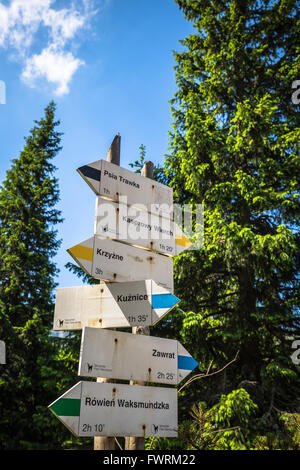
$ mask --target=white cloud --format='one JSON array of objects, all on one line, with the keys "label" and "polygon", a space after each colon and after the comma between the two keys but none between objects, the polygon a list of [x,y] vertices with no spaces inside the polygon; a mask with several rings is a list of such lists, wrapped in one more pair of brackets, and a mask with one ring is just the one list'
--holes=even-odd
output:
[{"label": "white cloud", "polygon": [[[50,83],[56,85],[55,92],[58,96],[69,92],[69,84],[75,72],[84,62],[74,56],[73,52],[68,49],[77,33],[87,25],[92,14],[88,0],[77,0],[76,4],[69,2],[69,8],[54,9],[55,0],[10,0],[9,6],[0,3],[0,46],[17,52],[17,56],[23,67],[21,78],[31,86],[35,86],[40,78],[44,78]],[[42,46],[41,38],[45,38]]]},{"label": "white cloud", "polygon": [[35,54],[26,61],[26,64],[21,76],[23,80],[31,86],[35,84],[37,79],[45,77],[48,82],[56,85],[55,94],[59,96],[69,93],[69,84],[74,73],[83,62],[76,58],[69,52],[64,52],[53,49],[55,48],[48,47],[39,54]]}]

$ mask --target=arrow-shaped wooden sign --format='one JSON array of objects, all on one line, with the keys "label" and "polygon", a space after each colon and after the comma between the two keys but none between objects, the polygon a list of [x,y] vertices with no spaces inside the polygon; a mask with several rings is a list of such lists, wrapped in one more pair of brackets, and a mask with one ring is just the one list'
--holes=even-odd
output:
[{"label": "arrow-shaped wooden sign", "polygon": [[83,166],[77,169],[79,173],[97,195],[101,196],[114,201],[118,201],[122,198],[126,197],[126,204],[131,205],[137,205],[140,207],[145,207],[145,211],[157,213],[169,218],[173,216],[173,192],[172,188],[140,175],[105,160],[100,160]]},{"label": "arrow-shaped wooden sign", "polygon": [[153,325],[159,321],[178,304],[179,299],[168,291],[151,280],[116,283],[107,283],[74,287],[60,288],[56,289],[56,297],[53,330],[72,330],[81,329],[87,326],[109,328],[135,326],[148,326]]},{"label": "arrow-shaped wooden sign", "polygon": [[125,204],[108,201],[100,197],[96,199],[94,234],[99,236],[122,241],[129,244],[137,246],[168,255],[174,256],[191,247],[192,243],[176,223],[170,219]]},{"label": "arrow-shaped wooden sign", "polygon": [[151,279],[171,292],[173,291],[173,259],[169,257],[142,249],[123,243],[94,236],[78,244],[67,250],[74,259],[86,273],[94,278],[110,281],[119,282],[134,281],[147,279]]},{"label": "arrow-shaped wooden sign", "polygon": [[198,364],[183,346],[176,340],[147,336],[95,328],[85,327],[82,334],[79,366],[78,375],[89,377],[101,377],[125,380],[131,380],[162,383],[170,385],[176,385],[186,377]]},{"label": "arrow-shaped wooden sign", "polygon": [[91,382],[79,382],[73,387],[50,405],[49,408],[55,415],[74,435],[87,437],[92,436],[148,436],[177,437],[177,390],[173,388],[152,387],[138,386],[134,387],[129,385],[123,384]]},{"label": "arrow-shaped wooden sign", "polygon": [[1,340],[0,343],[0,364],[6,364],[6,347],[5,342]]}]

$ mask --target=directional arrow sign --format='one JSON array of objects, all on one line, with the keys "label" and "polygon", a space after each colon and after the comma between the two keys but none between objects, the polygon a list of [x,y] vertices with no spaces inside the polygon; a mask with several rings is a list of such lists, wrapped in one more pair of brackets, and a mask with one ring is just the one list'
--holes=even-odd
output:
[{"label": "directional arrow sign", "polygon": [[6,349],[5,342],[1,340],[0,343],[0,364],[6,364]]},{"label": "directional arrow sign", "polygon": [[169,257],[145,250],[123,243],[94,236],[68,249],[68,252],[87,274],[97,279],[119,282],[134,281],[148,279],[152,279],[170,291],[173,292],[173,259]]},{"label": "directional arrow sign", "polygon": [[173,388],[134,386],[122,384],[90,382],[80,382],[51,404],[49,408],[55,415],[75,436],[134,436],[141,437],[148,436],[177,437],[177,390]]},{"label": "directional arrow sign", "polygon": [[78,375],[89,377],[101,377],[126,380],[132,380],[163,383],[170,385],[176,385],[188,375],[198,364],[178,341],[174,340],[114,331],[87,327],[83,331],[81,345],[80,357]]},{"label": "directional arrow sign", "polygon": [[164,217],[172,217],[173,213],[173,190],[167,186],[123,168],[110,162],[103,160],[98,161],[82,166],[77,169],[79,173],[97,195],[107,198],[114,201],[118,201],[122,198],[126,196],[128,205],[136,205],[145,207],[145,210],[149,212],[161,213]]},{"label": "directional arrow sign", "polygon": [[149,250],[153,250],[168,255],[174,256],[191,247],[192,243],[176,223],[170,219],[148,212],[141,210],[136,207],[120,203],[115,203],[99,197],[96,200],[94,234],[100,236],[122,241],[129,244],[136,245]]},{"label": "directional arrow sign", "polygon": [[61,288],[56,289],[56,297],[53,330],[72,330],[81,329],[85,326],[89,326],[109,328],[135,326],[146,326],[153,325],[159,321],[165,315],[179,302],[178,298],[151,280],[116,283],[108,283],[95,285]]}]

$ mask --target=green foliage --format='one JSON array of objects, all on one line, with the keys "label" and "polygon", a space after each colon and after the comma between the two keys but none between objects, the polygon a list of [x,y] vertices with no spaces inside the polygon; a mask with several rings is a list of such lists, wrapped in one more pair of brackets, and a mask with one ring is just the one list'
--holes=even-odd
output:
[{"label": "green foliage", "polygon": [[249,423],[250,417],[254,414],[258,407],[252,400],[247,392],[243,389],[235,390],[226,396],[222,395],[218,404],[212,408],[213,422],[219,427],[227,427],[227,430],[223,431],[216,444],[216,447],[225,450],[245,450],[250,448],[249,433],[250,435]]},{"label": "green foliage", "polygon": [[[173,120],[169,151],[163,168],[154,167],[154,180],[173,186],[175,203],[203,204],[205,209],[203,250],[184,252],[174,259],[175,293],[181,300],[180,305],[150,330],[150,334],[179,340],[199,362],[198,373],[212,372],[184,387],[179,396],[179,413],[180,431],[178,439],[146,439],[146,449],[299,449],[299,367],[291,361],[291,341],[299,336],[299,247],[299,144],[300,130],[298,109],[292,102],[292,83],[299,78],[299,25],[296,0],[228,0],[176,0],[186,19],[193,22],[194,32],[182,41],[182,51],[174,54],[177,90],[171,104]],[[55,208],[59,195],[52,160],[60,149],[60,137],[54,117],[55,106],[52,102],[45,110],[45,117],[34,126],[18,159],[14,160],[0,191],[0,338],[6,342],[8,363],[0,368],[0,447],[6,449],[83,448],[91,443],[70,437],[70,433],[51,415],[45,407],[72,385],[76,376],[80,337],[75,332],[62,339],[50,337],[56,269],[53,259],[59,245],[54,228],[62,219]],[[145,161],[147,148],[141,144],[139,157],[131,166],[140,172]],[[71,263],[66,266],[86,283],[96,282]],[[238,350],[238,359],[228,367],[223,366],[235,357]]]},{"label": "green foliage", "polygon": [[100,281],[96,279],[93,278],[83,271],[83,269],[77,265],[71,262],[67,262],[65,266],[66,268],[67,269],[74,274],[79,278],[82,279],[82,282],[85,283],[92,285],[93,284],[98,284]]},{"label": "green foliage", "polygon": [[[237,389],[226,395],[222,395],[218,403],[210,409],[204,401],[193,405],[191,411],[192,421],[186,420],[179,426],[179,438],[177,442],[181,449],[196,450],[299,450],[300,444],[300,416],[296,413],[289,413],[273,412],[273,416],[268,414],[258,418],[258,407],[244,389]],[[156,447],[159,448],[159,440]]]},{"label": "green foliage", "polygon": [[192,422],[186,421],[180,426],[180,435],[185,441],[187,449],[208,450],[244,450],[250,448],[250,442],[249,423],[254,413],[256,412],[257,406],[251,399],[248,393],[243,389],[233,390],[229,395],[222,395],[219,402],[211,408],[208,408],[206,403],[199,402],[198,405],[194,404],[191,410]]},{"label": "green foliage", "polygon": [[[146,146],[142,144],[141,144],[139,148],[140,153],[138,159],[134,162],[129,164],[135,171],[137,173],[141,173],[143,167],[145,162],[147,161],[146,158]],[[154,165],[153,172],[153,178],[154,180],[162,183],[163,184],[168,184],[168,181],[165,173],[163,168],[159,165]]]},{"label": "green foliage", "polygon": [[283,449],[288,450],[300,450],[300,415],[296,413],[278,413],[271,421],[267,416],[269,420],[267,433],[266,431],[264,435],[259,435],[260,425],[257,426],[258,432],[253,441],[253,449],[258,450],[279,450]]},{"label": "green foliage", "polygon": [[290,359],[291,338],[299,334],[299,143],[299,115],[291,102],[291,85],[296,76],[300,61],[296,37],[297,25],[296,2],[216,1],[201,1],[177,0],[179,5],[187,19],[193,22],[196,31],[182,42],[186,50],[175,54],[177,91],[172,101],[173,129],[170,135],[170,154],[166,157],[165,168],[177,202],[203,203],[205,210],[204,245],[201,252],[184,252],[175,260],[175,278],[176,294],[183,300],[180,307],[187,312],[183,322],[183,336],[196,347],[198,356],[209,357],[217,364],[240,351],[238,364],[231,368],[229,383],[235,389],[242,380],[255,381],[269,393],[275,387],[275,402],[291,410],[295,407],[297,396],[284,389],[283,379],[278,385],[278,375],[284,376],[295,389],[299,381],[298,371]]},{"label": "green foliage", "polygon": [[58,182],[54,175],[56,169],[52,162],[60,150],[61,133],[56,130],[59,122],[55,120],[55,105],[51,102],[45,111],[44,117],[34,125],[18,158],[13,160],[0,189],[0,338],[5,341],[7,363],[0,366],[0,449],[42,449],[58,447],[68,433],[50,413],[47,407],[58,396],[58,392],[65,391],[76,376],[75,369],[76,358],[70,351],[72,340],[51,337],[51,332],[53,317],[53,291],[56,285],[55,280],[57,270],[53,259],[60,245],[55,226],[62,221],[60,212],[55,207],[59,199]]},{"label": "green foliage", "polygon": [[[292,82],[298,78],[300,59],[298,40],[299,30],[296,1],[212,1],[176,0],[185,17],[194,24],[194,32],[182,41],[183,51],[174,54],[177,90],[171,102],[173,121],[169,152],[165,160],[164,170],[167,182],[173,187],[175,203],[204,204],[204,242],[202,251],[186,251],[174,260],[175,293],[181,300],[180,306],[181,314],[175,329],[163,324],[155,331],[175,333],[199,363],[199,370],[204,372],[212,361],[215,368],[220,368],[239,352],[238,360],[223,372],[201,382],[195,381],[185,389],[180,401],[180,415],[194,434],[187,414],[193,403],[205,401],[208,412],[218,410],[215,426],[238,424],[238,428],[227,432],[213,444],[219,448],[237,449],[254,447],[253,436],[258,435],[253,426],[254,407],[256,412],[256,425],[264,438],[269,434],[287,433],[287,429],[277,423],[281,412],[295,413],[299,406],[299,369],[291,360],[291,343],[299,334],[299,213],[299,140],[300,130],[298,109],[292,102]],[[279,446],[288,445],[286,439],[280,438]],[[210,445],[199,440],[198,446]]]},{"label": "green foliage", "polygon": [[212,419],[212,410],[207,407],[206,403],[200,402],[192,406],[190,413],[193,419],[192,422],[186,420],[180,425],[179,434],[185,443],[185,448],[188,450],[213,450],[216,448],[219,435],[217,428],[211,421]]}]

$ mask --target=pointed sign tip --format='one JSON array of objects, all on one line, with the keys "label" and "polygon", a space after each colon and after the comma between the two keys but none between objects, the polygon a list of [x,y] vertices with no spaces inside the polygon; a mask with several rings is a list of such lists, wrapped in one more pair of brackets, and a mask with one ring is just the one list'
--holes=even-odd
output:
[{"label": "pointed sign tip", "polygon": [[189,249],[192,244],[193,244],[192,242],[185,233],[181,230],[177,224],[175,224],[175,230],[176,232],[175,237],[175,241],[176,245],[180,246],[185,249]]},{"label": "pointed sign tip", "polygon": [[89,178],[98,182],[101,178],[101,171],[93,166],[91,165],[95,165],[95,162],[91,164],[84,165],[76,169],[76,170],[84,179]]},{"label": "pointed sign tip", "polygon": [[67,249],[67,252],[73,257],[84,260],[91,261],[93,260],[93,248],[79,244]]},{"label": "pointed sign tip", "polygon": [[192,362],[193,366],[193,369],[192,370],[196,368],[199,364],[192,356],[193,364]]},{"label": "pointed sign tip", "polygon": [[48,406],[53,413],[58,416],[75,416],[73,417],[79,416],[80,412],[80,406],[81,400],[77,398],[60,398],[55,401],[55,402]]},{"label": "pointed sign tip", "polygon": [[166,308],[170,309],[174,307],[180,300],[174,295],[170,293],[166,293],[162,294],[152,294],[152,308],[155,309]]},{"label": "pointed sign tip", "polygon": [[190,370],[191,371],[195,369],[198,365],[198,363],[192,356],[178,355],[178,369]]}]

